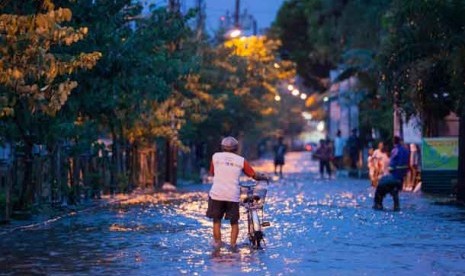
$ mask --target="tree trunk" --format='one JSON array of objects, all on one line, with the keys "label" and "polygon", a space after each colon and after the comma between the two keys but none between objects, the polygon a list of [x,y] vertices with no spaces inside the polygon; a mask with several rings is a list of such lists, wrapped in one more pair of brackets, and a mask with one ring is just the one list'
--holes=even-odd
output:
[{"label": "tree trunk", "polygon": [[90,181],[90,168],[92,160],[92,156],[90,155],[86,155],[82,160],[81,166],[82,178],[84,190],[84,196],[86,200],[90,197],[91,184]]},{"label": "tree trunk", "polygon": [[159,181],[158,177],[159,173],[158,168],[158,148],[156,143],[153,143],[153,152],[151,157],[152,163],[151,162],[152,167],[151,169],[153,172],[152,176],[153,174],[152,188],[160,186],[159,185],[158,181]]},{"label": "tree trunk", "polygon": [[173,144],[171,147],[172,162],[172,166],[171,170],[172,176],[171,183],[176,186],[177,184],[177,177],[178,159],[178,148],[177,146]]},{"label": "tree trunk", "polygon": [[465,204],[465,109],[462,104],[460,115],[459,128],[459,149],[458,172],[457,191],[456,198],[459,203]]},{"label": "tree trunk", "polygon": [[165,146],[166,161],[165,162],[165,182],[170,182],[171,180],[171,153],[170,155],[171,149],[170,141],[171,140],[167,139]]},{"label": "tree trunk", "polygon": [[60,188],[62,187],[58,184],[60,183],[59,178],[60,172],[61,174],[59,163],[59,152],[61,148],[59,144],[55,143],[54,145],[49,147],[51,149],[50,160],[51,164],[50,165],[50,189],[51,191],[50,200],[53,204],[57,202],[61,199],[60,192]]},{"label": "tree trunk", "polygon": [[131,186],[131,190],[135,188],[136,187],[140,187],[140,184],[137,177],[138,175],[138,160],[139,156],[138,151],[138,147],[139,147],[137,143],[133,143],[131,147],[131,158],[127,159],[132,161],[131,162],[129,166],[129,173]]},{"label": "tree trunk", "polygon": [[34,195],[33,186],[33,155],[32,151],[33,149],[33,144],[25,142],[24,153],[24,160],[23,158],[24,166],[24,174],[20,197],[18,207],[20,210],[24,210],[32,201],[33,193]]},{"label": "tree trunk", "polygon": [[53,166],[56,168],[55,180],[56,194],[56,200],[59,202],[63,203],[65,197],[63,193],[65,191],[65,187],[66,183],[64,180],[63,173],[63,163],[64,165],[63,158],[63,146],[60,142],[57,146],[56,153],[56,159]]},{"label": "tree trunk", "polygon": [[133,190],[134,186],[132,179],[132,172],[133,168],[132,163],[134,150],[133,152],[133,144],[128,141],[126,141],[125,146],[125,158],[124,163],[125,169],[124,171],[127,178],[126,178],[128,182],[127,185],[127,192],[131,192]]},{"label": "tree trunk", "polygon": [[7,165],[5,171],[5,197],[5,221],[7,221],[7,223],[10,219],[11,202],[11,198],[10,194],[11,192],[12,172],[12,167],[9,165]]},{"label": "tree trunk", "polygon": [[169,140],[167,140],[166,143],[166,165],[165,182],[168,182],[176,186],[177,182],[177,161],[178,163],[177,156],[177,146]]},{"label": "tree trunk", "polygon": [[117,140],[117,136],[114,130],[112,130],[112,150],[111,154],[110,175],[110,193],[112,196],[116,193],[116,189],[118,162],[118,151]]}]

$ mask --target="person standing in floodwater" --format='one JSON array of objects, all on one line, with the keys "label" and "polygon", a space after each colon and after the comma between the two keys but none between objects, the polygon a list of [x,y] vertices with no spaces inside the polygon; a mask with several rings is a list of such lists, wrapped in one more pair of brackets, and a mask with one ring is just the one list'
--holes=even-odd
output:
[{"label": "person standing in floodwater", "polygon": [[213,219],[213,247],[218,248],[222,245],[221,226],[222,219],[229,220],[231,225],[230,240],[230,245],[232,250],[236,250],[236,243],[239,231],[239,226],[238,222],[240,217],[239,208],[240,192],[239,178],[243,172],[247,176],[257,180],[268,180],[266,176],[256,173],[244,157],[237,154],[239,142],[233,137],[230,136],[225,138],[221,142],[221,152],[216,152],[212,157],[210,169],[210,173],[213,177],[213,184],[210,190],[206,216]]},{"label": "person standing in floodwater", "polygon": [[340,172],[343,168],[343,156],[345,143],[345,139],[341,137],[341,130],[338,130],[336,136],[334,140],[334,163],[336,170],[336,176],[339,176]]},{"label": "person standing in floodwater", "polygon": [[378,183],[379,179],[380,179],[384,176],[389,174],[389,164],[390,160],[388,155],[385,150],[384,142],[380,141],[378,144],[377,150],[376,148],[373,153],[374,169],[374,178],[372,184],[373,187],[376,187]]},{"label": "person standing in floodwater", "polygon": [[279,137],[278,139],[278,143],[274,148],[274,171],[275,175],[278,175],[278,169],[279,171],[279,176],[282,177],[283,173],[283,167],[285,163],[285,154],[287,151],[287,147],[283,142],[283,137]]},{"label": "person standing in floodwater", "polygon": [[332,158],[332,149],[329,144],[330,142],[323,139],[322,140],[321,138],[319,147],[318,147],[313,155],[313,156],[319,160],[320,179],[324,179],[324,171],[326,171],[329,180],[332,176],[332,172],[330,164],[330,162]]},{"label": "person standing in floodwater", "polygon": [[394,211],[400,211],[399,196],[399,191],[401,191],[405,175],[407,174],[409,158],[409,153],[407,149],[402,145],[400,137],[396,136],[394,138],[394,147],[391,152],[389,167],[390,173],[380,179],[377,187],[375,192],[374,203],[373,208],[379,210],[383,210],[383,200],[386,194],[391,194],[394,204]]}]

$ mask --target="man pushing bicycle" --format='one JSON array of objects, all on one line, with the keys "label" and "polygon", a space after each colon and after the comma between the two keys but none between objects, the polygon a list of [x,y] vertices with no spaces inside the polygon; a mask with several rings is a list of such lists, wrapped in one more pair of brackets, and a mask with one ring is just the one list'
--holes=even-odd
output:
[{"label": "man pushing bicycle", "polygon": [[239,231],[238,221],[240,216],[239,211],[240,191],[239,178],[242,173],[256,180],[268,180],[266,176],[256,173],[245,158],[237,154],[238,146],[238,141],[233,137],[229,136],[221,140],[221,146],[222,152],[218,152],[213,154],[210,167],[210,173],[213,177],[213,184],[210,190],[209,195],[208,207],[206,216],[213,219],[213,231],[214,245],[217,249],[222,244],[221,233],[221,221],[223,218],[230,221],[231,228],[230,245],[232,250],[236,250],[236,243]]}]

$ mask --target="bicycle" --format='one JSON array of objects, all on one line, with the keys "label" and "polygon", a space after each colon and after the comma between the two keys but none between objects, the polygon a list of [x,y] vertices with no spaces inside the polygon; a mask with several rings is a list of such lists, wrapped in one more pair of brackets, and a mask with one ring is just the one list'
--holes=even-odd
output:
[{"label": "bicycle", "polygon": [[[241,188],[241,198],[240,205],[244,207],[246,211],[247,216],[247,220],[248,236],[250,244],[253,249],[262,249],[261,245],[262,243],[266,245],[264,238],[264,234],[261,227],[266,227],[271,225],[270,222],[263,222],[264,212],[264,206],[267,190],[266,188],[262,188],[258,189],[257,186],[258,181],[256,182],[249,182],[240,184]],[[268,180],[266,180],[267,186],[268,184]]]}]

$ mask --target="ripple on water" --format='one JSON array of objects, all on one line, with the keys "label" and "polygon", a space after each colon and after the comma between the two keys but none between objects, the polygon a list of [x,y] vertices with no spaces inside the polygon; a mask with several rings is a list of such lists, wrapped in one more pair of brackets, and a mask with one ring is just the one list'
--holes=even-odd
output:
[{"label": "ripple on water", "polygon": [[[265,208],[265,220],[271,221],[271,226],[265,229],[266,249],[258,251],[251,250],[246,244],[245,221],[240,221],[239,252],[232,255],[228,247],[230,230],[227,222],[222,226],[223,241],[227,242],[216,257],[211,246],[211,221],[205,217],[208,186],[189,186],[184,192],[148,195],[126,200],[121,204],[60,220],[45,227],[16,232],[3,237],[0,249],[0,267],[7,267],[6,273],[27,274],[81,274],[104,275],[110,274],[151,275],[156,271],[158,275],[188,274],[197,275],[214,275],[250,273],[256,275],[320,274],[331,275],[377,275],[385,273],[387,267],[392,274],[430,274],[447,275],[464,270],[465,244],[463,239],[464,211],[448,206],[434,205],[432,199],[408,193],[401,194],[401,212],[376,212],[372,210],[373,192],[366,180],[312,181],[314,174],[301,172],[269,186]],[[385,262],[374,261],[375,256],[383,256]],[[384,205],[392,207],[392,200],[387,198]]]}]

